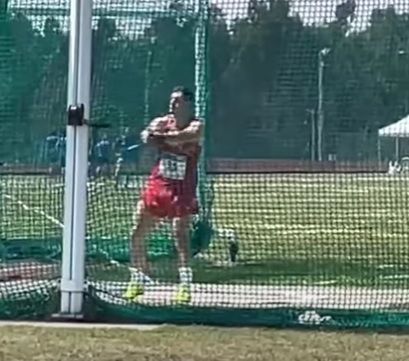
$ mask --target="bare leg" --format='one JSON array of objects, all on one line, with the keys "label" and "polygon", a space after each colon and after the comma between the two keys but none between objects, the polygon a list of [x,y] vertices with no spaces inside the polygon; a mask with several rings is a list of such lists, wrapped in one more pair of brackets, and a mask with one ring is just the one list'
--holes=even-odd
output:
[{"label": "bare leg", "polygon": [[145,246],[145,237],[155,224],[156,220],[145,208],[143,201],[139,201],[137,207],[135,226],[132,233],[132,240],[130,256],[131,260],[131,279],[127,289],[123,297],[129,300],[135,300],[136,298],[144,293],[144,285],[146,281],[146,275],[149,271]]},{"label": "bare leg", "polygon": [[178,253],[178,267],[189,267],[190,251],[190,231],[191,217],[189,216],[183,217],[174,219],[173,224],[174,236],[176,240],[176,245]]},{"label": "bare leg", "polygon": [[183,303],[190,302],[191,299],[190,288],[193,278],[193,274],[192,270],[189,266],[190,254],[190,228],[191,216],[176,218],[173,223],[173,227],[175,235],[178,254],[178,260],[179,278],[181,287],[177,295],[177,301]]},{"label": "bare leg", "polygon": [[136,268],[144,273],[148,273],[149,269],[146,252],[145,242],[145,238],[155,225],[158,220],[148,212],[145,207],[143,201],[139,201],[137,207],[135,226],[132,232],[131,262],[132,267]]},{"label": "bare leg", "polygon": [[122,160],[118,159],[115,166],[114,176],[117,188],[118,187],[119,187],[120,180],[120,176],[122,165]]}]

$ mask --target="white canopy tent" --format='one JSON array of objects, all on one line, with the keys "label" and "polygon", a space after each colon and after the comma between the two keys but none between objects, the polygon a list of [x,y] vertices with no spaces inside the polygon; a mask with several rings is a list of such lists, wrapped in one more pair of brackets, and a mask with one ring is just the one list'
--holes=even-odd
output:
[{"label": "white canopy tent", "polygon": [[378,134],[378,135],[382,137],[403,138],[409,138],[409,115],[394,123],[379,129]]},{"label": "white canopy tent", "polygon": [[395,161],[399,161],[400,155],[400,139],[409,138],[409,114],[400,120],[394,123],[379,129],[378,132],[378,157],[380,161],[381,155],[381,144],[380,139],[381,137],[388,138],[395,138]]}]

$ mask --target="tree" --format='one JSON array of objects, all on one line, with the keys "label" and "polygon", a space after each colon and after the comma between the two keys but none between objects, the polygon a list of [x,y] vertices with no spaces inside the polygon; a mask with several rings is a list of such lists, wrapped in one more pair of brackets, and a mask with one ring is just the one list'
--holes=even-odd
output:
[{"label": "tree", "polygon": [[[208,37],[208,66],[210,98],[209,133],[211,156],[303,158],[310,138],[311,123],[306,122],[306,110],[317,109],[318,52],[325,47],[332,49],[325,61],[324,82],[325,140],[338,137],[337,153],[355,157],[360,152],[370,154],[364,139],[384,125],[409,112],[409,21],[407,15],[397,13],[393,7],[373,10],[369,27],[352,31],[350,25],[355,20],[355,1],[347,0],[335,8],[335,22],[323,26],[303,24],[299,16],[290,12],[290,2],[286,0],[248,0],[248,6],[241,8],[247,15],[229,24],[222,10],[213,4],[209,10]],[[92,92],[92,121],[112,123],[114,129],[122,125],[131,125],[136,131],[148,119],[167,111],[168,94],[175,84],[194,85],[195,65],[194,37],[196,21],[176,13],[185,11],[182,2],[175,1],[168,17],[156,17],[131,33],[118,30],[116,20],[100,18],[93,33]],[[3,13],[0,18],[0,98],[1,112],[0,133],[8,135],[0,145],[0,156],[12,159],[21,148],[28,158],[32,149],[31,143],[64,124],[66,101],[68,49],[68,34],[63,32],[58,21],[51,17],[46,20],[42,29],[34,28],[29,19],[21,14]],[[352,133],[361,139],[354,149],[342,141],[343,133]],[[249,135],[258,124],[260,137],[252,141]]]},{"label": "tree", "polygon": [[41,55],[44,60],[40,77],[33,92],[33,98],[29,115],[29,122],[32,126],[31,133],[36,140],[40,142],[50,133],[59,129],[65,126],[67,102],[68,64],[68,51],[69,43],[68,34],[62,32],[60,22],[51,16],[45,20],[42,32],[42,36],[38,38]]},{"label": "tree", "polygon": [[4,39],[2,43],[5,47],[1,54],[0,78],[2,86],[0,97],[2,108],[0,130],[5,136],[1,143],[3,157],[10,161],[28,162],[35,157],[35,144],[42,140],[51,130],[55,130],[60,125],[66,104],[66,81],[68,50],[67,37],[63,35],[59,24],[54,18],[46,19],[43,29],[34,28],[30,20],[22,14],[11,15],[7,14],[2,25]]},{"label": "tree", "polygon": [[[311,86],[311,74],[316,74],[310,69],[316,67],[315,58],[308,57],[306,62],[305,53],[311,54],[317,46],[316,32],[306,29],[297,16],[290,16],[289,2],[283,0],[273,1],[250,1],[247,18],[237,20],[233,26],[229,50],[230,58],[220,85],[220,95],[214,102],[219,114],[218,120],[220,137],[228,138],[227,142],[215,142],[223,145],[225,156],[238,156],[237,149],[243,150],[242,144],[246,144],[252,123],[261,122],[270,129],[278,127],[281,133],[273,133],[274,141],[271,137],[258,141],[257,147],[249,147],[241,156],[250,156],[250,151],[255,156],[269,157],[284,148],[285,143],[290,144],[290,133],[294,134],[294,129],[305,128],[303,120]],[[270,109],[267,113],[265,102],[266,95],[271,95]],[[303,52],[303,57],[297,57],[298,51]],[[223,132],[223,128],[229,129],[229,133]],[[303,39],[312,42],[304,44]],[[294,71],[297,65],[301,71]],[[223,53],[222,47],[219,53]]]},{"label": "tree", "polygon": [[4,152],[8,153],[7,157],[15,160],[20,157],[26,157],[31,154],[30,150],[27,146],[32,140],[28,118],[29,109],[32,103],[34,91],[41,76],[42,65],[45,59],[41,56],[39,44],[39,34],[34,30],[30,21],[23,14],[17,14],[14,16],[6,15],[4,27],[7,40],[6,53],[6,57],[4,60],[4,71],[3,75],[6,79],[7,89],[3,89],[2,95],[4,103],[8,112],[3,116],[4,125],[7,136],[3,145]]},{"label": "tree", "polygon": [[225,15],[222,10],[215,5],[212,5],[209,12],[208,48],[209,56],[208,60],[209,64],[208,74],[209,80],[207,85],[209,89],[210,95],[208,120],[208,129],[211,129],[208,133],[208,154],[215,154],[228,144],[225,137],[229,137],[230,132],[226,134],[226,124],[228,115],[224,104],[226,96],[226,87],[229,80],[229,69],[232,59],[232,43]]},{"label": "tree", "polygon": [[0,13],[2,17],[5,17],[7,12],[8,6],[8,0],[0,0]]},{"label": "tree", "polygon": [[[325,107],[328,133],[335,133],[342,137],[342,133],[354,134],[358,144],[354,151],[350,152],[350,157],[355,157],[360,153],[364,159],[376,157],[376,133],[379,127],[404,115],[409,111],[407,104],[407,96],[408,72],[406,52],[409,37],[407,16],[396,14],[394,8],[390,7],[382,10],[376,9],[372,13],[370,26],[362,31],[345,35],[333,42],[331,54],[327,62],[325,82],[326,98]],[[348,145],[340,143],[338,149],[345,152],[352,150]]]},{"label": "tree", "polygon": [[346,26],[355,19],[355,16],[356,4],[355,0],[345,0],[347,1],[336,6],[335,17],[336,15],[337,23],[338,23],[342,26]]}]

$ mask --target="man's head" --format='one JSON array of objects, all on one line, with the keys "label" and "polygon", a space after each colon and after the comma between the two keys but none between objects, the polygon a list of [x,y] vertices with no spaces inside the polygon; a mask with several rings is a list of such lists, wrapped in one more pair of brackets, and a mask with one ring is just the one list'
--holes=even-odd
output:
[{"label": "man's head", "polygon": [[194,95],[192,91],[185,87],[181,86],[178,86],[173,89],[171,94],[170,99],[169,109],[171,113],[176,114],[188,116],[192,116],[194,112]]}]

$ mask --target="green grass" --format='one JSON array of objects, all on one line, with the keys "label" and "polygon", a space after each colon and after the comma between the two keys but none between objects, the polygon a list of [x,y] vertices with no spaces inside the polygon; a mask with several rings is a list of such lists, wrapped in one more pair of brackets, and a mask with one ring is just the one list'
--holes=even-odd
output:
[{"label": "green grass", "polygon": [[[207,253],[206,261],[195,261],[196,280],[200,282],[225,283],[296,284],[321,284],[403,288],[409,285],[409,243],[407,239],[409,231],[409,178],[377,175],[221,175],[214,178],[215,196],[213,218],[216,228],[230,228],[236,230],[240,246],[240,254],[237,266],[228,268],[223,262],[227,260],[226,243],[216,237]],[[0,236],[4,239],[61,237],[61,227],[50,219],[62,220],[62,194],[61,177],[2,177],[0,181],[2,200],[0,207]],[[105,237],[126,240],[132,226],[134,206],[138,198],[139,189],[116,189],[111,181],[92,183],[89,189],[88,234],[93,238]],[[168,279],[172,278],[174,268],[166,259],[156,262],[157,273]],[[98,273],[98,277],[121,279],[126,275],[109,272]]]}]

